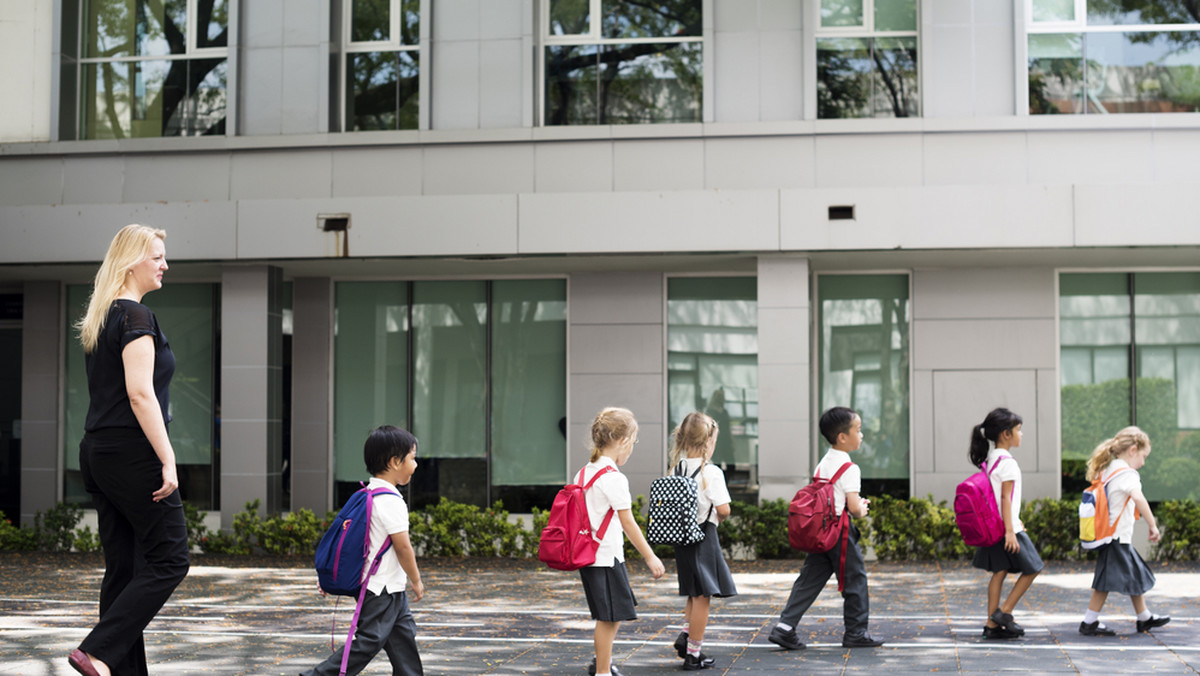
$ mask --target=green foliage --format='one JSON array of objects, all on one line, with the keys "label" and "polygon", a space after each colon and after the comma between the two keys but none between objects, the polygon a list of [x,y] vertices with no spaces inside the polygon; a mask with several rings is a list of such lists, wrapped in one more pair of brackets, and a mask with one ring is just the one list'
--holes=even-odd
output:
[{"label": "green foliage", "polygon": [[209,537],[210,533],[204,522],[204,518],[205,514],[199,510],[196,506],[184,501],[183,506],[190,550],[203,549],[205,540]]},{"label": "green foliage", "polygon": [[1166,561],[1187,560],[1194,561],[1200,559],[1200,503],[1193,501],[1168,501],[1162,503],[1153,511],[1162,537],[1155,547],[1154,554],[1155,559]]},{"label": "green foliage", "polygon": [[885,494],[871,500],[869,522],[862,526],[863,540],[871,544],[880,560],[906,561],[911,560],[962,560],[974,550],[964,544],[956,525],[953,510],[943,501],[935,503],[931,498],[896,499]]},{"label": "green foliage", "polygon": [[1079,545],[1079,497],[1069,497],[1058,500],[1047,498],[1040,498],[1025,502],[1021,509],[1021,517],[1028,535],[1043,559],[1068,561],[1085,559],[1086,553]]},{"label": "green foliage", "polygon": [[310,509],[304,508],[282,515],[271,516],[259,523],[256,533],[257,545],[269,555],[313,555],[320,539],[330,523],[320,521]]},{"label": "green foliage", "polygon": [[771,559],[798,558],[801,554],[789,547],[787,529],[788,501],[781,498],[764,502],[761,506],[739,501],[731,502],[731,516],[719,525],[718,532],[723,548],[729,553],[738,552],[754,558]]},{"label": "green foliage", "polygon": [[74,532],[74,550],[81,552],[96,552],[102,549],[98,533],[92,531],[89,525]]},{"label": "green foliage", "polygon": [[37,540],[37,549],[44,551],[70,551],[75,543],[75,529],[82,516],[82,506],[61,502],[44,512],[38,511],[35,516],[34,525],[34,530]]},{"label": "green foliage", "polygon": [[37,549],[37,539],[34,530],[15,525],[0,510],[0,551],[27,551]]},{"label": "green foliage", "polygon": [[536,553],[536,542],[540,529],[535,534],[525,530],[523,524],[510,522],[508,513],[498,500],[490,509],[481,509],[477,506],[453,502],[443,497],[435,504],[410,514],[410,537],[415,547],[426,556],[488,556],[511,557],[524,555],[529,549],[528,541],[533,540],[533,552]]}]

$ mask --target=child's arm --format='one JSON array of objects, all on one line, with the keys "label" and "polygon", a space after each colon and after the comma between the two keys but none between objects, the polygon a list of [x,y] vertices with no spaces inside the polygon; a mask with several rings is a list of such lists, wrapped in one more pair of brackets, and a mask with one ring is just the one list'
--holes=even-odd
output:
[{"label": "child's arm", "polygon": [[847,492],[845,509],[852,515],[861,518],[868,515],[870,499],[860,498],[860,492]]},{"label": "child's arm", "polygon": [[636,549],[643,556],[654,578],[659,579],[665,574],[665,568],[661,561],[655,554],[645,539],[632,514],[631,509],[624,509],[617,512],[623,530]]},{"label": "child's arm", "polygon": [[1146,522],[1149,529],[1149,541],[1155,543],[1159,541],[1161,534],[1157,527],[1156,520],[1144,495],[1139,487],[1130,495],[1138,512]]},{"label": "child's arm", "polygon": [[420,601],[424,594],[424,587],[417,564],[414,551],[412,547],[408,531],[390,534],[393,549],[402,568],[407,576],[412,588],[411,599],[415,602]]},{"label": "child's arm", "polygon": [[1015,482],[1011,480],[1002,482],[1001,505],[1001,515],[1004,523],[1005,531],[1004,547],[1006,551],[1013,553],[1019,552],[1020,546],[1016,538],[1012,516],[1012,495],[1014,488]]},{"label": "child's arm", "polygon": [[731,515],[731,506],[729,502],[724,504],[715,506],[714,511],[716,514],[718,519],[718,523],[722,522]]}]

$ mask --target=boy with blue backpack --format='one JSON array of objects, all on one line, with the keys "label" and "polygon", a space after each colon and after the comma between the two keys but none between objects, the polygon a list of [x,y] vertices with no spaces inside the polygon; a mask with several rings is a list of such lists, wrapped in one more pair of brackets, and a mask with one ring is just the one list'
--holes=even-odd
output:
[{"label": "boy with blue backpack", "polygon": [[[360,601],[352,630],[353,639],[318,665],[300,676],[328,676],[360,673],[381,649],[387,653],[394,673],[407,676],[424,675],[415,639],[415,625],[405,586],[412,585],[411,601],[420,601],[425,592],[408,532],[409,520],[408,508],[395,486],[408,484],[416,468],[417,439],[402,428],[386,425],[372,430],[364,445],[364,461],[372,478],[366,487],[354,495],[339,514],[340,528],[331,530],[318,548],[318,571],[324,585],[329,585],[332,593],[353,593]],[[352,522],[350,512],[370,514],[364,561],[357,560],[357,555],[363,552],[363,541],[344,543],[343,548],[353,560],[340,559],[338,563],[352,564],[354,570],[363,570],[360,578],[366,578],[365,590],[332,589],[338,571],[323,571],[322,550],[330,552],[329,541],[351,540]],[[366,512],[350,507],[356,502],[366,502]]]}]

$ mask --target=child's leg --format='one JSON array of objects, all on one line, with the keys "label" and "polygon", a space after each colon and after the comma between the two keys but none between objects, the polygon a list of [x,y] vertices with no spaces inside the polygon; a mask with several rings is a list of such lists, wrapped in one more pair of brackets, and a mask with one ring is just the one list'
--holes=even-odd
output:
[{"label": "child's leg", "polygon": [[[843,609],[845,633],[846,637],[861,637],[867,634],[869,619],[869,592],[864,560],[858,542],[859,533],[856,526],[851,525],[851,533],[846,552],[845,573],[845,580],[842,580],[844,605]],[[840,546],[834,548],[836,565],[840,565]]]},{"label": "child's leg", "polygon": [[1108,592],[1104,591],[1100,591],[1093,589],[1091,597],[1088,606],[1088,610],[1099,613],[1107,599]]},{"label": "child's leg", "polygon": [[807,554],[799,576],[794,583],[793,588],[780,618],[780,622],[794,627],[812,604],[836,569],[836,565],[830,562],[828,553],[821,554]]},{"label": "child's leg", "polygon": [[392,665],[394,675],[407,676],[424,676],[423,668],[415,639],[416,628],[414,619],[408,603],[406,593],[393,594],[396,599],[398,613],[392,630],[383,648],[386,652]]},{"label": "child's leg", "polygon": [[1147,608],[1143,594],[1136,596],[1132,596],[1131,600],[1136,614],[1140,616],[1143,613],[1147,612]]},{"label": "child's leg", "polygon": [[689,597],[687,605],[688,611],[688,640],[698,643],[703,640],[709,616],[711,601],[711,597],[699,596],[697,597]]},{"label": "child's leg", "polygon": [[988,619],[986,623],[987,627],[994,627],[999,626],[990,620],[990,616],[1000,607],[1000,599],[1004,582],[1007,575],[1007,571],[998,571],[993,574],[988,586],[987,601],[987,615]]},{"label": "child's leg", "polygon": [[1024,594],[1029,588],[1038,574],[1039,573],[1023,574],[1019,576],[1003,605],[999,606],[1003,612],[1011,615],[1016,605]]},{"label": "child's leg", "polygon": [[596,674],[609,673],[611,669],[612,648],[620,623],[615,622],[596,621],[594,633],[594,647],[596,658]]},{"label": "child's leg", "polygon": [[[346,674],[357,674],[365,668],[385,644],[395,622],[398,610],[394,602],[394,594],[385,594],[378,596],[368,591],[365,595],[363,606],[353,641],[350,645],[342,648],[349,650]],[[339,674],[343,656],[343,650],[339,649],[330,654],[328,658],[310,671],[304,672],[304,676],[335,676]]]}]

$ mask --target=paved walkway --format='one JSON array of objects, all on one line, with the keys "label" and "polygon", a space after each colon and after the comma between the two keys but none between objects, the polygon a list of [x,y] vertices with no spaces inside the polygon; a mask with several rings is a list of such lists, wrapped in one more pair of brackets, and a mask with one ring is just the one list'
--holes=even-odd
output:
[{"label": "paved walkway", "polygon": [[[739,597],[715,601],[704,651],[718,660],[711,674],[978,673],[1005,671],[1086,674],[1145,673],[1196,674],[1200,666],[1200,565],[1157,565],[1158,585],[1147,597],[1152,610],[1175,619],[1152,634],[1136,634],[1129,600],[1114,595],[1103,619],[1120,633],[1114,638],[1086,638],[1077,633],[1091,578],[1089,566],[1050,562],[1015,614],[1028,631],[1024,640],[988,643],[980,638],[986,574],[959,563],[870,564],[871,633],[888,641],[882,649],[841,649],[841,603],[832,582],[797,629],[810,649],[785,653],[765,640],[798,571],[798,561],[734,563]],[[428,674],[584,674],[592,655],[590,622],[577,574],[554,572],[533,562],[493,560],[421,560],[429,594],[415,608],[422,657]],[[327,656],[335,604],[315,593],[315,574],[293,562],[259,562],[256,568],[197,557],[190,575],[146,633],[153,674],[295,674]],[[0,554],[0,673],[29,675],[73,674],[64,658],[95,620],[102,567],[96,557]],[[640,620],[622,625],[615,651],[616,664],[628,675],[677,673],[680,664],[670,645],[679,630],[682,601],[676,594],[672,565],[663,581],[653,582],[640,562],[631,562],[631,576],[639,602]],[[386,657],[380,655],[364,674],[390,674]],[[344,599],[336,613],[341,632],[351,612]]]}]

